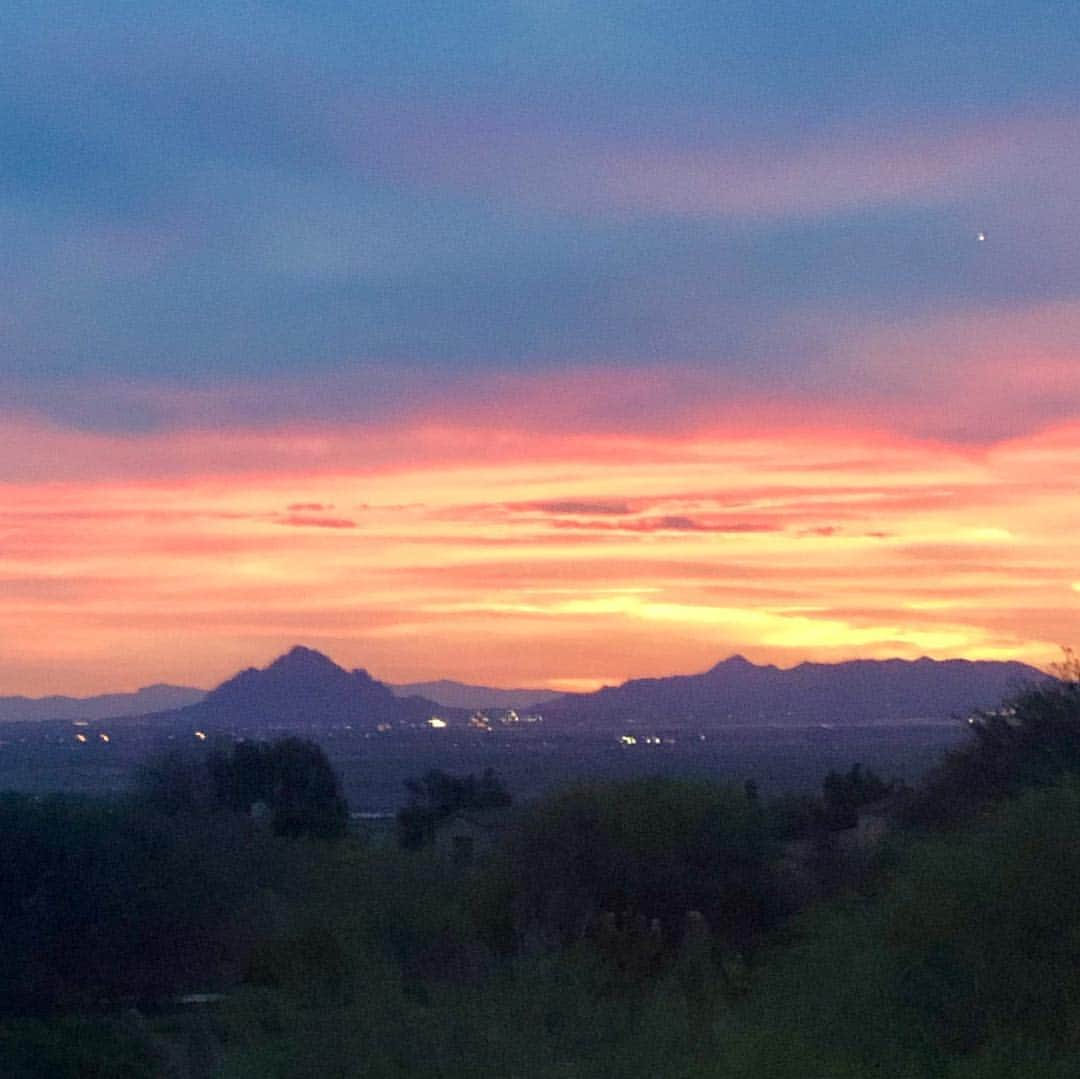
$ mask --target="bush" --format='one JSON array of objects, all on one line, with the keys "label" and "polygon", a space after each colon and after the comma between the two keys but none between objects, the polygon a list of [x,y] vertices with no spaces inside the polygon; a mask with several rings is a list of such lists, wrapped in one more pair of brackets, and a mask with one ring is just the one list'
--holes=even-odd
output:
[{"label": "bush", "polygon": [[910,845],[893,885],[876,898],[833,901],[796,922],[794,943],[776,952],[765,965],[730,1037],[730,1050],[751,1075],[780,1076],[804,1074],[940,1076],[984,1075],[1071,1074],[1065,1065],[1024,1073],[1020,1063],[1042,1052],[1047,1060],[1078,1061],[1075,1046],[1080,1043],[1080,910],[1074,901],[1080,874],[1080,782],[1070,779],[1007,804],[978,826]]},{"label": "bush", "polygon": [[1013,795],[1028,787],[1050,784],[1064,773],[1080,771],[1080,666],[1069,652],[1059,680],[1027,688],[995,711],[981,714],[971,718],[972,741],[964,748],[948,753],[911,800],[906,819],[912,824],[941,824],[964,819],[988,803]]},{"label": "bush", "polygon": [[764,811],[742,791],[701,782],[654,778],[574,788],[540,801],[526,812],[510,840],[508,858],[519,928],[551,943],[568,943],[580,938],[602,913],[612,914],[628,925],[638,918],[658,921],[667,941],[677,945],[688,912],[700,911],[713,931],[732,946],[741,946],[776,914],[769,864],[772,847],[767,834]]},{"label": "bush", "polygon": [[512,797],[494,771],[488,767],[479,779],[473,773],[461,778],[436,769],[428,772],[421,778],[407,780],[405,785],[409,793],[409,803],[397,813],[399,843],[406,848],[417,849],[433,842],[438,825],[459,811],[496,809],[509,807],[512,803]]}]

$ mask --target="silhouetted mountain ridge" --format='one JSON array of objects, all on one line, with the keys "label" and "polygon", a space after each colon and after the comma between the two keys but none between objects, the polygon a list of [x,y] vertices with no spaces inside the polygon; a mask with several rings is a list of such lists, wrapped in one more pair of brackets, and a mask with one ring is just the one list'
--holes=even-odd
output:
[{"label": "silhouetted mountain ridge", "polygon": [[[700,674],[636,679],[588,694],[565,695],[543,703],[540,709],[547,722],[577,727],[642,726],[704,729],[729,725],[782,724],[854,724],[963,716],[978,708],[991,708],[1022,686],[1049,677],[1034,667],[1016,662],[917,659],[855,660],[838,663],[805,662],[789,669],[754,664],[742,656],[732,656]],[[145,717],[240,730],[275,729],[300,730],[336,726],[421,725],[436,713],[452,723],[462,723],[474,706],[455,707],[420,696],[401,696],[363,669],[346,670],[318,651],[298,645],[262,669],[249,668],[226,680],[197,703]]]},{"label": "silhouetted mountain ridge", "polygon": [[373,727],[381,723],[422,723],[434,713],[446,711],[434,702],[417,697],[401,698],[363,669],[345,670],[320,652],[298,645],[262,669],[248,668],[222,683],[198,703],[180,710],[172,716],[209,726],[227,726],[233,728],[302,728],[351,724]]},{"label": "silhouetted mountain ridge", "polygon": [[20,696],[0,697],[0,722],[15,722],[57,720],[92,720],[143,715],[147,713],[179,708],[195,703],[204,698],[207,692],[202,689],[161,683],[143,687],[134,692],[102,694],[84,698],[56,695],[39,698]]},{"label": "silhouetted mountain ridge", "polygon": [[628,723],[667,726],[715,726],[763,723],[863,723],[909,719],[943,719],[993,707],[1024,684],[1048,678],[1041,670],[1018,662],[919,659],[855,660],[831,664],[806,662],[785,670],[772,665],[757,666],[739,654],[722,661],[701,674],[637,679],[588,694],[568,695],[545,706],[547,720],[589,725]]},{"label": "silhouetted mountain ridge", "polygon": [[433,681],[390,686],[397,696],[420,696],[449,707],[469,709],[513,709],[520,710],[540,705],[561,696],[558,692],[539,689],[511,689],[473,685],[447,679]]}]

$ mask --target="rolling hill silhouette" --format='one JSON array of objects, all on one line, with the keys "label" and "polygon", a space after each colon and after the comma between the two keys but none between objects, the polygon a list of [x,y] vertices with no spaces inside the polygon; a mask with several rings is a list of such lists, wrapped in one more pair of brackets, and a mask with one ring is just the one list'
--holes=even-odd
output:
[{"label": "rolling hill silhouette", "polygon": [[61,720],[93,720],[144,715],[148,713],[180,708],[197,702],[205,697],[207,691],[197,688],[164,684],[154,684],[129,693],[111,693],[82,698],[66,696],[51,696],[39,698],[19,696],[0,697],[0,722],[15,722]]}]

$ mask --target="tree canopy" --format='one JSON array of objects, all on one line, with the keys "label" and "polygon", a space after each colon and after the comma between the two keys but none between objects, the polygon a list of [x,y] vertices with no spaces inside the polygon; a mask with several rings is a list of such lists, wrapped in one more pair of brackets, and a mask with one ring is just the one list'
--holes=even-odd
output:
[{"label": "tree canopy", "polygon": [[409,802],[397,815],[400,842],[403,846],[414,849],[430,843],[440,822],[463,810],[482,810],[504,808],[512,805],[512,797],[495,772],[488,767],[479,778],[473,774],[459,777],[435,768],[419,778],[407,780],[405,786],[409,793]]},{"label": "tree canopy", "polygon": [[270,742],[240,741],[225,747],[216,747],[207,754],[168,753],[153,760],[140,771],[137,798],[155,810],[169,814],[226,810],[249,815],[263,807],[275,835],[332,838],[344,835],[348,824],[348,808],[338,779],[322,748],[312,741],[296,737],[286,737]]}]

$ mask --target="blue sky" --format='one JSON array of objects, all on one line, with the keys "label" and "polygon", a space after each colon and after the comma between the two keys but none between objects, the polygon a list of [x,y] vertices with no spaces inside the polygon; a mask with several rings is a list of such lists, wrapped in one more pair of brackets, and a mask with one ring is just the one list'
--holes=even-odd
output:
[{"label": "blue sky", "polygon": [[[114,399],[137,386],[261,385],[284,378],[432,370],[437,386],[466,372],[668,363],[718,369],[758,389],[774,384],[842,393],[851,375],[837,358],[882,326],[1073,299],[1080,281],[1074,193],[1080,84],[1080,11],[1073,4],[582,4],[538,2],[478,4],[17,4],[9,7],[0,73],[0,285],[6,397],[19,407],[93,429],[197,421]],[[113,385],[114,404],[104,405],[82,389]]]}]

